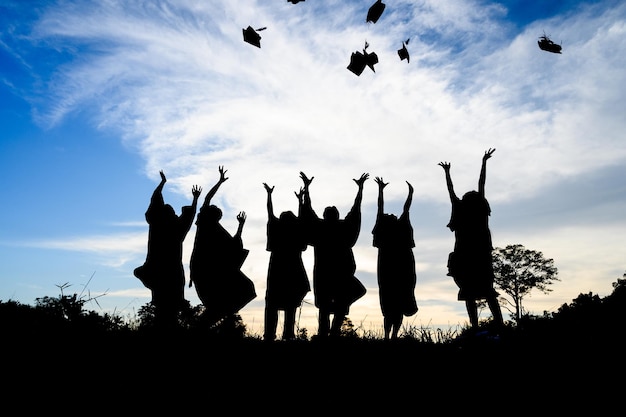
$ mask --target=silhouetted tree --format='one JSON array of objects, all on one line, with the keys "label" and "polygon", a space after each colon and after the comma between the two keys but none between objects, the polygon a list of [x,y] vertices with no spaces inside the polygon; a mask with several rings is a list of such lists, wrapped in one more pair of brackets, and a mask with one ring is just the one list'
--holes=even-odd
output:
[{"label": "silhouetted tree", "polygon": [[624,323],[626,323],[626,272],[623,278],[619,279],[615,282],[612,283],[613,291],[609,296],[605,297],[603,301],[605,313],[605,318],[602,320],[609,326],[623,327]]},{"label": "silhouetted tree", "polygon": [[[549,287],[554,281],[559,281],[557,269],[554,265],[553,259],[546,259],[541,252],[527,249],[522,244],[515,244],[500,248],[494,248],[493,255],[493,266],[496,286],[511,298],[500,295],[500,300],[518,324],[524,312],[522,301],[535,288],[545,293],[552,291]],[[509,306],[513,307],[513,312]]]},{"label": "silhouetted tree", "polygon": [[[183,329],[191,329],[200,326],[202,321],[201,316],[204,308],[201,304],[194,307],[191,304],[188,300],[184,300],[180,307],[176,317],[176,328]],[[153,302],[151,301],[140,307],[137,314],[139,320],[138,325],[139,329],[145,330],[150,329],[154,329],[159,327],[156,315],[156,308]]]},{"label": "silhouetted tree", "polygon": [[93,297],[75,293],[70,295],[64,294],[64,290],[72,285],[68,283],[58,286],[62,293],[57,297],[47,296],[36,298],[34,306],[24,305],[18,302],[10,301],[1,305],[0,310],[0,329],[7,331],[43,332],[47,334],[64,332],[107,331],[124,330],[130,327],[119,315],[109,313],[99,314],[85,309],[86,303],[94,301],[95,303],[100,296]]},{"label": "silhouetted tree", "polygon": [[601,307],[603,300],[599,295],[592,292],[581,293],[569,304],[563,304],[557,311],[555,315],[565,316],[574,312],[583,312],[586,316],[591,316],[591,313],[601,309]]},{"label": "silhouetted tree", "polygon": [[616,282],[612,283],[613,290],[613,294],[611,295],[615,296],[617,294],[621,295],[622,294],[626,291],[626,273],[624,273],[622,279],[618,279]]},{"label": "silhouetted tree", "polygon": [[350,338],[355,338],[359,337],[353,323],[350,318],[346,316],[343,321],[341,327],[340,332],[340,336]]}]

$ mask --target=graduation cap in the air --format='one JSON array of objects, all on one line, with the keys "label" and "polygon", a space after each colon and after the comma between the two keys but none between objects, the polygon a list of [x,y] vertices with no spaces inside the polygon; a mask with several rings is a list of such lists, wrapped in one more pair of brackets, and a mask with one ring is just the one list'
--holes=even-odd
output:
[{"label": "graduation cap in the air", "polygon": [[293,4],[296,4],[300,2],[301,1],[306,1],[304,0],[286,0],[289,2]]},{"label": "graduation cap in the air", "polygon": [[352,53],[350,63],[347,68],[352,72],[358,76],[360,76],[366,66],[369,66],[372,71],[375,72],[374,65],[379,62],[378,57],[376,53],[369,53],[366,51],[369,45],[366,41],[362,53],[358,51]]},{"label": "graduation cap in the air", "polygon": [[386,6],[382,1],[383,0],[377,0],[369,9],[367,15],[366,22],[369,22],[376,23],[382,14]]},{"label": "graduation cap in the air", "polygon": [[401,60],[402,60],[406,59],[408,64],[410,61],[410,56],[407,47],[405,46],[409,44],[410,38],[405,41],[403,41],[403,43],[402,48],[397,51],[398,54]]},{"label": "graduation cap in the air", "polygon": [[257,32],[257,31],[261,31],[266,29],[266,27],[263,27],[255,30],[250,26],[249,25],[246,29],[242,29],[244,41],[257,47],[260,48],[260,41],[261,37]]}]

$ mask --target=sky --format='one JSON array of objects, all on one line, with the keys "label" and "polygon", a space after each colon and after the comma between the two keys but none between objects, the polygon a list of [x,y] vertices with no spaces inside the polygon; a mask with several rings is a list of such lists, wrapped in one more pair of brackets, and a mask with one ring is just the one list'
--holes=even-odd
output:
[{"label": "sky", "polygon": [[[294,192],[301,188],[300,170],[314,178],[311,188],[312,206],[319,215],[327,205],[336,205],[343,218],[353,203],[357,189],[353,179],[369,172],[363,194],[361,234],[354,249],[358,276],[368,290],[365,296],[353,304],[348,315],[357,329],[375,333],[382,330],[372,235],[378,191],[374,177],[385,179],[385,212],[400,214],[411,182],[415,190],[410,212],[415,238],[417,314],[404,319],[404,325],[432,329],[456,329],[467,324],[467,314],[445,265],[455,239],[448,227],[450,203],[440,162],[449,162],[457,195],[477,188],[482,156],[488,148],[496,149],[487,166],[486,195],[492,207],[490,226],[496,248],[518,243],[553,260],[559,277],[548,294],[535,290],[522,303],[529,314],[552,313],[584,292],[607,296],[626,270],[626,7],[621,0],[484,1],[462,0],[385,1],[386,8],[377,23],[365,22],[372,0],[307,0],[294,4],[283,0],[74,1],[0,1],[0,199],[0,300],[34,304],[37,297],[77,294],[86,301],[85,308],[132,318],[152,298],[132,271],[145,260],[148,229],[144,214],[162,169],[168,179],[162,195],[177,211],[192,202],[192,186],[203,187],[200,203],[219,177],[218,166],[226,168],[228,178],[212,201],[224,210],[222,225],[234,235],[240,210],[248,215],[242,238],[250,253],[242,269],[254,282],[258,296],[239,312],[251,333],[262,334],[265,285],[269,254],[265,249],[266,195],[263,182],[273,187],[274,212],[298,210]],[[380,62],[358,76],[347,69],[352,52],[363,51],[366,41]],[[298,326],[316,334],[316,312],[311,291],[298,313]],[[536,41],[544,33],[563,46],[561,55],[540,50]],[[242,28],[262,28],[260,49],[243,41]],[[187,273],[195,232],[193,225],[184,242],[183,260]],[[406,39],[411,61],[400,60],[397,51]],[[302,256],[312,279],[312,247]],[[200,303],[193,286],[184,293],[193,306]]]}]

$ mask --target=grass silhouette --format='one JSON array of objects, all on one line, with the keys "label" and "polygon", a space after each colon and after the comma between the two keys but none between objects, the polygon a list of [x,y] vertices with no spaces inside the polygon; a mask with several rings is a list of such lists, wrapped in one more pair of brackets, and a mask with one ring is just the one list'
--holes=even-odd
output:
[{"label": "grass silhouette", "polygon": [[389,415],[425,410],[446,413],[478,411],[484,414],[592,412],[601,415],[621,402],[625,344],[623,336],[626,319],[626,280],[617,280],[613,293],[603,299],[591,293],[580,295],[554,313],[524,317],[517,325],[510,322],[497,334],[485,320],[478,331],[463,329],[447,333],[429,328],[406,326],[397,340],[386,341],[372,333],[358,332],[348,319],[340,337],[321,340],[301,332],[295,340],[266,342],[258,336],[247,334],[245,325],[238,316],[207,330],[197,318],[202,308],[192,307],[179,329],[166,332],[150,327],[150,307],[146,305],[139,317],[129,321],[113,315],[102,315],[84,309],[85,299],[75,294],[37,299],[34,306],[0,300],[0,326],[2,330],[4,395],[6,405],[26,397],[31,411],[49,412],[70,401],[72,410],[84,414],[86,407],[123,414],[157,412],[167,404],[181,413],[185,409],[218,413],[238,414],[268,410],[276,414],[356,414],[379,410]]}]

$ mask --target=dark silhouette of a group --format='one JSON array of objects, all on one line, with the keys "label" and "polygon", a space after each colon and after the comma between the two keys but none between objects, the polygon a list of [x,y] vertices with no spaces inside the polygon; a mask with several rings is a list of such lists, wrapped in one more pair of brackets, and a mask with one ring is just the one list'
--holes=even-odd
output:
[{"label": "dark silhouette of a group", "polygon": [[[316,213],[311,204],[310,188],[314,178],[300,172],[302,187],[294,193],[298,202],[298,214],[286,210],[275,216],[272,197],[275,188],[263,182],[267,195],[266,249],[270,253],[267,275],[263,339],[267,341],[276,340],[279,312],[284,316],[282,340],[296,339],[296,313],[307,293],[313,289],[314,303],[318,310],[318,339],[338,337],[352,304],[365,295],[367,289],[356,276],[356,265],[353,249],[361,231],[361,208],[364,184],[369,177],[368,172],[353,180],[357,187],[353,205],[342,220],[336,206],[325,207],[321,218]],[[195,239],[189,266],[190,273],[189,286],[194,285],[203,307],[202,319],[209,327],[235,315],[257,296],[253,281],[241,271],[248,254],[243,244],[242,233],[246,218],[245,212],[238,212],[238,229],[233,236],[220,224],[222,210],[210,202],[227,178],[225,167],[219,166],[219,180],[208,192],[197,214]],[[478,328],[477,300],[485,299],[491,311],[494,323],[501,327],[503,320],[494,285],[494,275],[491,261],[492,245],[488,221],[490,210],[485,194],[486,163],[496,149],[489,149],[483,156],[477,192],[472,190],[459,199],[454,191],[450,174],[450,163],[441,161],[452,206],[450,221],[447,226],[455,233],[455,246],[448,258],[448,273],[459,288],[458,299],[465,301],[472,329]],[[163,329],[178,328],[178,315],[187,302],[184,297],[185,277],[182,259],[182,244],[193,222],[202,188],[196,185],[192,187],[192,204],[182,207],[179,217],[170,205],[164,203],[162,191],[167,178],[161,170],[161,181],[154,191],[145,216],[149,227],[147,256],[143,265],[135,269],[134,273],[151,292],[156,327]],[[418,310],[415,293],[417,279],[414,253],[415,241],[409,213],[414,191],[413,187],[407,180],[408,194],[400,216],[384,212],[384,188],[389,184],[377,176],[378,196],[376,221],[372,231],[373,245],[378,249],[377,272],[380,306],[384,321],[384,340],[397,339],[404,317],[414,316]],[[314,249],[312,287],[301,255],[310,246]]]}]

